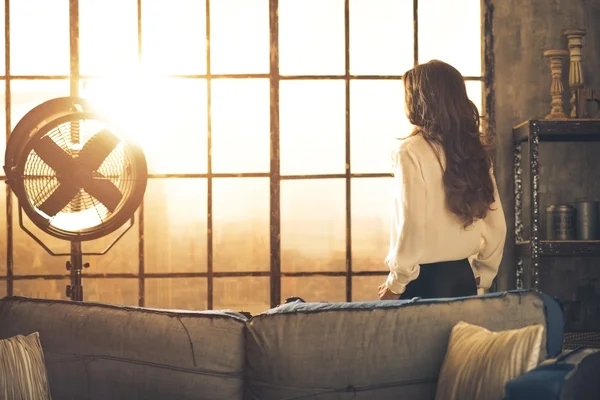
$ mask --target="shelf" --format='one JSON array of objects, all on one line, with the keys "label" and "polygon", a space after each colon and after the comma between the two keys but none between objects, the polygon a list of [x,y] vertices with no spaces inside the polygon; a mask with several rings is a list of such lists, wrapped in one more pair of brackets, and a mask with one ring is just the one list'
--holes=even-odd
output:
[{"label": "shelf", "polygon": [[[541,242],[540,257],[589,257],[600,256],[600,240],[586,241],[581,240],[571,241],[554,241],[542,240]],[[531,246],[530,241],[516,242],[517,255],[521,257],[526,257],[530,256],[530,250]]]},{"label": "shelf", "polygon": [[540,142],[600,142],[600,119],[568,119],[564,120],[529,120],[522,123],[513,128],[513,141],[520,142],[528,141],[531,131],[535,128],[537,129]]}]

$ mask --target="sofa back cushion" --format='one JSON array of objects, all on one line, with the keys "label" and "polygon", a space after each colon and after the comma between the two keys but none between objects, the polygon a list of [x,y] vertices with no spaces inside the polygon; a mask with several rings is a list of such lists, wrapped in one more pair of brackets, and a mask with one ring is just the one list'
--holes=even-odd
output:
[{"label": "sofa back cushion", "polygon": [[535,324],[542,324],[546,327],[541,358],[560,352],[562,341],[562,312],[558,303],[548,297],[535,292],[522,291],[469,298],[358,303],[291,303],[269,311],[251,319],[248,324],[247,356],[248,399],[263,400],[297,398],[341,399],[431,399],[435,397],[436,382],[445,356],[451,330],[456,323],[463,321],[497,331],[519,328]]},{"label": "sofa back cushion", "polygon": [[6,338],[20,334],[25,335],[39,331],[40,339],[45,355],[49,381],[53,398],[58,399],[120,400],[151,399],[222,399],[231,400],[243,398],[244,346],[245,317],[234,313],[214,312],[173,312],[98,304],[37,300],[13,297],[0,300],[0,338]]}]

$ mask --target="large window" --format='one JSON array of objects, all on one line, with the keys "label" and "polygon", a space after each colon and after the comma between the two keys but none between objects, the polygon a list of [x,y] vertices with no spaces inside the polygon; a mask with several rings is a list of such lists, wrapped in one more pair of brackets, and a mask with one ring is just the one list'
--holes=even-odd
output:
[{"label": "large window", "polygon": [[[394,138],[405,136],[411,129],[404,115],[402,74],[416,64],[435,58],[451,63],[464,74],[471,99],[485,116],[482,104],[483,79],[480,0],[203,0],[5,0],[3,20],[5,25],[6,53],[0,70],[5,111],[0,113],[8,134],[26,112],[47,99],[71,94],[86,97],[118,121],[144,147],[151,174],[144,203],[138,213],[134,227],[106,256],[85,258],[91,265],[83,277],[85,300],[154,307],[193,309],[229,308],[258,313],[293,295],[312,301],[374,300],[387,272],[383,260],[387,252],[390,211],[390,153]],[[64,259],[50,256],[19,228],[16,199],[6,187],[7,196],[0,196],[0,225],[3,229],[0,245],[0,296],[7,294],[63,299],[68,277]],[[43,234],[24,222],[54,250],[67,251],[68,244]],[[84,250],[102,249],[114,236],[84,244]]]}]

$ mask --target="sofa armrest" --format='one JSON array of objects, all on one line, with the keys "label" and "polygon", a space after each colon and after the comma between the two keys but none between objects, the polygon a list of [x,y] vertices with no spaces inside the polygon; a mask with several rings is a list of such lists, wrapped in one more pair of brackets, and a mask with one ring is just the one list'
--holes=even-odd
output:
[{"label": "sofa armrest", "polygon": [[600,350],[580,348],[575,350],[564,353],[556,359],[546,361],[533,370],[509,382],[505,388],[505,400],[591,400],[598,399],[600,395],[600,380],[596,379],[600,366]]}]

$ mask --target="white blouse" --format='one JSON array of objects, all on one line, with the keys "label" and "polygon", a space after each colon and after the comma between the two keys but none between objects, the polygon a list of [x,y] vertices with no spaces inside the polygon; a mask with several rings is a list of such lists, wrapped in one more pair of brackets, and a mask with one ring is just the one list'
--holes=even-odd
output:
[{"label": "white blouse", "polygon": [[497,273],[502,258],[506,235],[506,223],[493,171],[491,171],[495,201],[484,219],[475,221],[472,225],[466,228],[459,218],[448,209],[445,202],[445,193],[442,179],[445,162],[442,148],[439,149],[440,159],[432,147],[420,134],[401,141],[393,154],[394,170],[394,186],[393,217],[391,225],[390,248],[385,261],[390,270],[386,283],[387,287],[396,293],[403,293],[407,284],[419,276],[420,264],[458,260],[468,258],[475,275],[480,279],[479,288],[488,289]]}]

